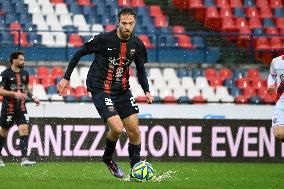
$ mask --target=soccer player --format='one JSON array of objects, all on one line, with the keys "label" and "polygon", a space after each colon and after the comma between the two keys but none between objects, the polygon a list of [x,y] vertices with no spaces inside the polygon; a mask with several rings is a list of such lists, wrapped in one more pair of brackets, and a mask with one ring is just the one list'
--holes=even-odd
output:
[{"label": "soccer player", "polygon": [[0,121],[0,167],[5,166],[5,165],[1,157],[1,152],[4,145],[6,141],[7,134],[11,126],[13,126],[14,122],[17,124],[20,137],[20,145],[21,153],[22,157],[21,166],[29,166],[37,163],[33,161],[29,161],[27,157],[28,141],[28,135],[29,119],[27,114],[27,110],[25,104],[25,98],[27,97],[31,99],[39,106],[40,101],[33,96],[28,86],[29,77],[28,72],[23,69],[24,65],[24,53],[19,51],[11,52],[10,59],[11,66],[2,72],[0,78],[0,94],[3,98]]},{"label": "soccer player", "polygon": [[270,66],[270,73],[268,77],[268,91],[271,93],[276,91],[277,95],[277,101],[274,112],[272,118],[272,126],[274,135],[279,141],[284,142],[284,97],[283,93],[284,89],[284,55],[283,55],[273,59]]},{"label": "soccer player", "polygon": [[129,89],[129,66],[134,61],[136,65],[138,80],[145,94],[148,103],[152,103],[153,98],[149,91],[149,87],[144,65],[148,61],[145,46],[139,38],[133,34],[136,18],[136,14],[131,8],[124,8],[118,12],[118,28],[112,31],[96,35],[81,47],[73,56],[68,66],[63,79],[58,83],[57,88],[59,94],[61,95],[67,87],[73,70],[78,63],[81,57],[88,54],[95,54],[95,58],[89,70],[87,78],[87,87],[89,92],[91,92],[93,102],[99,114],[109,127],[106,139],[106,145],[102,160],[114,176],[120,178],[124,177],[124,174],[112,158],[117,141],[121,135],[124,127],[129,137],[129,144],[128,149],[131,168],[136,163],[140,161],[141,141],[140,130],[138,126],[138,119],[137,114],[139,110],[134,98]]}]

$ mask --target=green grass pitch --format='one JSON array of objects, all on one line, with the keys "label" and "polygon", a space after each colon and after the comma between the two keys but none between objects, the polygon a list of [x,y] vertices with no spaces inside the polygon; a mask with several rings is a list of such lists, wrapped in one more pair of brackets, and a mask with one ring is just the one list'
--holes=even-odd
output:
[{"label": "green grass pitch", "polygon": [[[0,167],[0,189],[10,189],[14,188],[29,189],[35,188],[44,189],[62,188],[71,189],[87,188],[98,189],[104,188],[127,189],[203,189],[274,189],[284,188],[284,164],[280,163],[276,164],[246,163],[187,163],[169,162],[159,163],[151,162],[155,170],[156,177],[152,182],[142,183],[131,182],[127,178],[123,179],[117,179],[111,175],[105,166],[101,162],[83,163],[73,162],[63,163],[39,163],[33,167],[22,167],[17,163],[6,163],[6,167]],[[127,162],[118,163],[126,174],[128,173],[129,167]]]}]

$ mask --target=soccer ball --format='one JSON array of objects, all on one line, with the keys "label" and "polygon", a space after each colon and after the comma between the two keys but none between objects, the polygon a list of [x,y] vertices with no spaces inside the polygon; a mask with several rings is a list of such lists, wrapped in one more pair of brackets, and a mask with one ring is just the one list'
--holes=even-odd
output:
[{"label": "soccer ball", "polygon": [[145,161],[141,161],[137,163],[133,166],[133,167],[131,171],[131,179],[132,179],[138,182],[145,182],[149,181],[153,178],[154,174],[154,171],[151,164]]}]

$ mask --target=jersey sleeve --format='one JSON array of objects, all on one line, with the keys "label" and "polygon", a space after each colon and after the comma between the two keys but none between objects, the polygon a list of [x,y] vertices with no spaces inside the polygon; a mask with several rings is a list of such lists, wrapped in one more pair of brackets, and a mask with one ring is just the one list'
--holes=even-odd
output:
[{"label": "jersey sleeve", "polygon": [[274,67],[275,61],[275,59],[273,59],[270,65],[270,71],[267,82],[268,86],[268,87],[275,84],[277,75],[277,73]]},{"label": "jersey sleeve", "polygon": [[5,87],[7,80],[8,76],[7,78],[7,74],[4,73],[6,72],[2,72],[0,76],[0,85],[1,87]]},{"label": "jersey sleeve", "polygon": [[144,93],[149,92],[149,86],[146,72],[144,64],[148,62],[147,52],[145,47],[143,43],[139,40],[139,49],[137,55],[134,60],[135,64],[136,64],[137,74],[138,79],[139,83],[141,86],[144,92]]},{"label": "jersey sleeve", "polygon": [[77,65],[81,58],[82,57],[88,54],[91,54],[96,52],[100,47],[102,35],[100,34],[98,34],[85,43],[84,44],[83,46],[76,51],[69,63],[67,67],[66,71],[64,75],[64,79],[69,80],[70,80],[71,75],[74,69]]},{"label": "jersey sleeve", "polygon": [[28,85],[29,83],[29,74],[26,70],[25,72],[26,80],[25,85]]}]

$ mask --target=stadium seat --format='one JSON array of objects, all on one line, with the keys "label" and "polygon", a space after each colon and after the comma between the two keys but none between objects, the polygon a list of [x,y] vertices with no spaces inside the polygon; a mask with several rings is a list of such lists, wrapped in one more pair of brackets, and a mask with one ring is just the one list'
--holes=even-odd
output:
[{"label": "stadium seat", "polygon": [[177,102],[180,104],[187,104],[191,103],[190,99],[186,96],[182,96],[178,98]]},{"label": "stadium seat", "polygon": [[201,91],[202,97],[208,102],[218,102],[219,100],[219,98],[215,95],[214,88],[210,87],[206,88],[203,88]]},{"label": "stadium seat", "polygon": [[30,89],[32,89],[34,85],[36,85],[40,83],[38,77],[33,75],[29,75],[29,83],[28,84]]},{"label": "stadium seat", "polygon": [[251,97],[256,95],[256,92],[254,88],[248,87],[243,89],[243,94],[242,92],[243,96],[244,96],[248,99],[251,98]]},{"label": "stadium seat", "polygon": [[261,104],[262,102],[261,98],[258,96],[251,96],[253,97],[249,98],[249,103],[252,104]]},{"label": "stadium seat", "polygon": [[275,37],[271,37],[270,39],[270,43],[271,49],[276,50],[278,50],[283,49],[284,45],[283,47],[283,43],[280,38],[281,37],[276,36]]},{"label": "stadium seat", "polygon": [[208,88],[209,87],[208,80],[204,77],[196,77],[195,81],[195,85],[197,89],[202,90],[200,89]]},{"label": "stadium seat", "polygon": [[270,3],[270,7],[273,8],[283,8],[283,2],[280,0],[271,0],[269,1]]},{"label": "stadium seat", "polygon": [[192,99],[192,103],[197,104],[201,104],[206,103],[206,100],[201,96],[194,96]]},{"label": "stadium seat", "polygon": [[134,7],[144,7],[145,5],[144,0],[132,0],[131,2],[131,6]]},{"label": "stadium seat", "polygon": [[142,41],[144,44],[146,48],[154,48],[155,47],[151,42],[147,35],[139,35],[139,37]]},{"label": "stadium seat", "polygon": [[217,7],[222,7],[220,8],[225,7],[230,7],[229,1],[227,0],[215,0]]},{"label": "stadium seat", "polygon": [[261,7],[260,10],[260,14],[261,18],[273,18],[274,16],[273,15],[270,7]]},{"label": "stadium seat", "polygon": [[130,0],[118,0],[118,5],[124,7],[130,7],[131,5],[131,4]]},{"label": "stadium seat", "polygon": [[234,101],[234,97],[233,97],[230,95],[229,94],[228,89],[225,87],[223,86],[219,86],[215,88],[216,92],[216,95],[221,102],[232,102]]},{"label": "stadium seat", "polygon": [[258,9],[255,7],[247,7],[246,10],[246,15],[251,18],[253,17],[257,17],[258,18],[260,16],[258,12]]},{"label": "stadium seat", "polygon": [[233,97],[240,96],[242,93],[240,89],[236,87],[233,87],[229,89],[230,91],[230,93]]},{"label": "stadium seat", "polygon": [[196,88],[195,84],[192,77],[182,77],[181,80],[181,86],[183,89],[187,89],[188,90],[189,89]]},{"label": "stadium seat", "polygon": [[271,27],[275,27],[275,25],[272,19],[270,18],[263,18],[263,26],[264,28]]},{"label": "stadium seat", "polygon": [[211,77],[217,77],[217,73],[215,68],[206,68],[205,71],[205,76],[207,79]]},{"label": "stadium seat", "polygon": [[260,75],[257,69],[255,69],[251,68],[247,70],[247,76],[248,80],[250,78],[260,78]]},{"label": "stadium seat", "polygon": [[221,68],[219,72],[219,77],[221,81],[224,81],[224,79],[227,79],[232,77],[232,73],[230,69],[226,68]]},{"label": "stadium seat", "polygon": [[92,4],[90,0],[76,0],[78,5],[83,6],[91,6]]},{"label": "stadium seat", "polygon": [[262,26],[262,24],[259,18],[254,17],[250,17],[252,18],[249,18],[249,27],[252,29],[257,28],[261,28]]},{"label": "stadium seat", "polygon": [[240,0],[230,0],[230,7],[232,8],[236,8],[243,7],[242,1]]},{"label": "stadium seat", "polygon": [[45,66],[40,66],[39,68],[38,66],[37,73],[37,74],[39,78],[48,77],[49,75],[49,68]]},{"label": "stadium seat", "polygon": [[240,95],[240,96],[235,97],[235,103],[238,104],[244,104],[248,102],[248,98],[247,98],[244,96]]},{"label": "stadium seat", "polygon": [[234,8],[233,13],[235,17],[246,17],[245,11],[244,8],[240,7],[241,8],[236,7],[238,8]]},{"label": "stadium seat", "polygon": [[180,68],[182,69],[178,69],[177,72],[177,77],[179,77],[180,78],[189,76],[189,71],[185,68]]},{"label": "stadium seat", "polygon": [[64,0],[50,0],[51,3],[56,4],[63,4],[64,2]]},{"label": "stadium seat", "polygon": [[274,8],[274,17],[279,18],[283,18],[284,16],[284,8],[282,7],[280,8]]},{"label": "stadium seat", "polygon": [[284,28],[284,18],[277,18],[276,16],[275,21],[276,19],[275,23],[276,21],[276,27],[279,28]]},{"label": "stadium seat", "polygon": [[236,86],[241,89],[247,88],[249,85],[248,80],[245,78],[238,78],[240,79],[236,80]]},{"label": "stadium seat", "polygon": [[223,18],[227,17],[232,18],[233,15],[230,7],[224,7],[220,8],[220,13],[219,14],[221,18]]},{"label": "stadium seat", "polygon": [[184,48],[191,49],[195,48],[191,43],[190,37],[186,35],[176,35],[176,36],[178,40],[178,46]]},{"label": "stadium seat", "polygon": [[63,68],[59,66],[56,66],[52,68],[51,74],[54,79],[58,77],[63,77],[64,73]]},{"label": "stadium seat", "polygon": [[86,87],[82,86],[77,86],[75,89],[75,95],[79,100],[80,96],[88,96],[88,92]]},{"label": "stadium seat", "polygon": [[176,25],[172,27],[172,30],[174,34],[184,34],[185,32],[185,30],[183,26],[180,26]]},{"label": "stadium seat", "polygon": [[244,0],[244,7],[254,7],[255,5],[255,1],[253,0]]},{"label": "stadium seat", "polygon": [[269,41],[267,37],[260,37],[255,39],[256,41],[255,46],[256,50],[269,50],[271,49]]},{"label": "stadium seat", "polygon": [[45,76],[47,77],[42,77],[41,79],[41,83],[44,88],[46,89],[50,86],[51,86],[55,85],[54,78],[49,76]]},{"label": "stadium seat", "polygon": [[82,46],[83,45],[83,41],[81,37],[79,36],[81,35],[75,34],[71,34],[69,37],[69,44],[74,47],[78,47],[77,48]]}]

